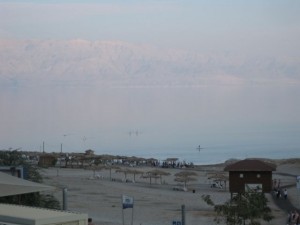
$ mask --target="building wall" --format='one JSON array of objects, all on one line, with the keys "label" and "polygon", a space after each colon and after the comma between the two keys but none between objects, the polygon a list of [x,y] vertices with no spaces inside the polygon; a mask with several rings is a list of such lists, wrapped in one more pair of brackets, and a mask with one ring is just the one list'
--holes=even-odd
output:
[{"label": "building wall", "polygon": [[53,162],[57,159],[53,156],[49,155],[41,155],[39,159],[38,165],[41,166],[47,166],[45,167],[49,166],[53,166]]},{"label": "building wall", "polygon": [[[271,192],[272,188],[272,172],[270,171],[254,171],[256,172],[250,171],[252,172],[246,171],[230,171],[229,176],[229,189],[231,193],[240,193],[245,192],[245,184],[261,184],[262,186],[262,192],[266,193]],[[243,177],[241,177],[241,174],[243,174]]]}]

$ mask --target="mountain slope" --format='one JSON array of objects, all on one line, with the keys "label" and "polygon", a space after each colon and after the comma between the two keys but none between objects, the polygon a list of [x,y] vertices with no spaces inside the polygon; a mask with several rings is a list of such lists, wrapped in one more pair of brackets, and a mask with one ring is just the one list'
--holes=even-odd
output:
[{"label": "mountain slope", "polygon": [[98,41],[74,40],[64,41],[46,40],[42,41],[38,40],[21,41],[17,40],[0,40],[0,85],[39,85],[43,84],[52,85],[70,85],[95,84],[109,86],[193,86],[213,84],[220,85],[238,85],[252,83],[283,82],[289,84],[299,83],[300,59],[290,58],[261,58],[226,54],[212,55],[204,55],[196,53],[175,51],[142,45],[136,45],[115,41]]}]

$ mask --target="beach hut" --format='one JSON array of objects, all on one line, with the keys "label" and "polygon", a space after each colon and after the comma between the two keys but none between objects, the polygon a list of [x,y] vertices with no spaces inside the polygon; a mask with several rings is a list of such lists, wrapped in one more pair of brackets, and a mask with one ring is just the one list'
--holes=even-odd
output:
[{"label": "beach hut", "polygon": [[229,172],[229,190],[232,195],[238,193],[242,193],[250,191],[253,191],[266,193],[271,192],[272,188],[272,171],[276,171],[276,166],[272,164],[267,163],[260,160],[252,159],[245,159],[247,160],[242,160],[229,165],[224,168],[224,170]]}]

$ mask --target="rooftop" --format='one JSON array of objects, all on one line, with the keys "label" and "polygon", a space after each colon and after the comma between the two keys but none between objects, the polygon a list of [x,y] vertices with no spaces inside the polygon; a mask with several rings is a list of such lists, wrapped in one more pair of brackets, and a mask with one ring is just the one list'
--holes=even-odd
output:
[{"label": "rooftop", "polygon": [[224,168],[225,171],[274,171],[276,170],[276,166],[273,164],[267,163],[260,160],[252,159],[245,159],[229,165]]},{"label": "rooftop", "polygon": [[2,222],[9,223],[27,225],[46,224],[50,224],[66,222],[70,221],[87,220],[87,215],[85,214],[73,213],[65,211],[54,210],[39,208],[30,207],[17,205],[4,204],[0,204],[0,223]]}]

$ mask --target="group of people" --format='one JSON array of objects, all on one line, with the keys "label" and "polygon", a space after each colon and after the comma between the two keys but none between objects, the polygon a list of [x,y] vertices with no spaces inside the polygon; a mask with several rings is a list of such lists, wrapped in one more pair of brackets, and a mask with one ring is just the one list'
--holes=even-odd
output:
[{"label": "group of people", "polygon": [[298,214],[297,210],[293,210],[295,211],[291,211],[288,215],[288,218],[287,225],[296,225],[300,224],[299,212]]},{"label": "group of people", "polygon": [[281,182],[279,179],[278,182],[275,178],[273,181],[273,186],[274,194],[275,194],[277,198],[281,198],[283,196],[284,199],[288,199],[287,198],[288,193],[286,188],[283,190],[281,187]]},{"label": "group of people", "polygon": [[283,189],[279,188],[273,191],[275,192],[277,198],[281,198],[283,196],[284,199],[287,199],[287,195],[288,195],[287,189],[281,190]]}]

